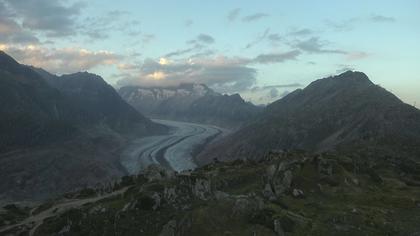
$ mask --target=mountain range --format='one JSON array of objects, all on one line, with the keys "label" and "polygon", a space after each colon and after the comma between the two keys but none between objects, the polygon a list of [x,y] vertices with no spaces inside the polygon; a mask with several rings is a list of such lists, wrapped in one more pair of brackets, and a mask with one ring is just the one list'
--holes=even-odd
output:
[{"label": "mountain range", "polygon": [[392,157],[396,159],[419,158],[420,150],[420,111],[414,107],[404,103],[394,95],[383,88],[371,82],[364,73],[348,71],[342,74],[315,81],[304,89],[300,89],[271,104],[251,122],[241,129],[210,147],[198,158],[200,162],[205,163],[217,158],[221,160],[230,160],[240,158],[254,158],[260,156],[268,150],[304,150],[315,152],[335,151],[351,153],[360,152],[364,154],[368,153],[377,157]]},{"label": "mountain range", "polygon": [[[403,102],[387,90],[373,83],[365,73],[350,71],[314,81],[305,88],[297,90],[263,108],[247,103],[238,95],[222,95],[201,84],[182,84],[177,87],[160,88],[124,87],[117,92],[99,76],[85,72],[58,76],[41,69],[20,64],[0,50],[0,180],[0,235],[11,235],[303,235],[419,235],[420,213],[420,110]],[[166,138],[167,127],[153,122],[137,111],[142,111],[146,116],[222,125],[233,130],[209,145],[195,158],[198,168],[177,173],[157,164],[149,165],[131,177],[120,163],[121,151],[132,138],[159,135],[145,138],[149,142],[163,136],[162,141],[148,143],[141,140],[133,143],[152,160],[154,155],[172,148],[170,142],[181,143],[194,133],[190,130],[184,138],[176,133]],[[163,144],[164,149],[153,149]],[[194,132],[206,130],[198,127]],[[136,158],[141,153],[133,152]]]},{"label": "mountain range", "polygon": [[214,91],[203,84],[180,84],[179,86],[169,87],[153,87],[127,86],[119,88],[119,94],[130,104],[142,113],[152,117],[211,124],[236,129],[246,122],[253,119],[262,109],[249,102],[245,102],[239,94],[227,95],[223,95]]}]

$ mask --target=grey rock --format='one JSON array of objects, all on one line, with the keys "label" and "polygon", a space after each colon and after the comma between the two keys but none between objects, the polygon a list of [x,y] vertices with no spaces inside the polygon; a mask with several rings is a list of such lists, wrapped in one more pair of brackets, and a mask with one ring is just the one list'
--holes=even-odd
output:
[{"label": "grey rock", "polygon": [[162,230],[159,236],[175,236],[176,234],[176,227],[177,225],[175,220],[171,220],[166,224],[164,225]]},{"label": "grey rock", "polygon": [[286,171],[287,172],[277,174],[275,178],[273,179],[272,184],[274,191],[274,192],[277,197],[280,196],[290,189],[291,183],[292,183],[293,175],[291,171],[290,170]]},{"label": "grey rock", "polygon": [[167,202],[171,203],[175,202],[176,198],[178,197],[176,192],[176,188],[174,187],[165,187],[164,192],[164,198]]},{"label": "grey rock", "polygon": [[230,197],[230,195],[224,192],[220,191],[215,191],[214,194],[216,200],[222,200],[226,199]]},{"label": "grey rock", "polygon": [[304,197],[304,192],[302,190],[298,189],[293,189],[292,193],[293,197],[297,198],[301,198]]},{"label": "grey rock", "polygon": [[154,199],[154,204],[152,208],[153,210],[157,210],[160,206],[161,202],[161,198],[159,194],[158,193],[154,193],[152,196],[153,201]]},{"label": "grey rock", "polygon": [[196,179],[192,189],[194,196],[202,200],[206,200],[208,199],[210,194],[211,194],[211,184],[209,180],[205,179]]},{"label": "grey rock", "polygon": [[149,182],[158,180],[167,179],[174,177],[174,172],[165,168],[160,165],[156,164],[151,164],[153,165],[149,165],[143,172],[144,175],[146,179],[148,179]]},{"label": "grey rock", "polygon": [[285,236],[285,233],[281,225],[281,224],[280,220],[276,219],[275,221],[274,219],[274,232],[279,236]]},{"label": "grey rock", "polygon": [[321,158],[318,163],[318,172],[325,175],[330,176],[333,174],[333,165],[332,161],[325,159],[323,159]]},{"label": "grey rock", "polygon": [[274,193],[270,184],[268,183],[266,183],[262,193],[265,198],[270,200],[274,200],[276,199],[276,195]]}]

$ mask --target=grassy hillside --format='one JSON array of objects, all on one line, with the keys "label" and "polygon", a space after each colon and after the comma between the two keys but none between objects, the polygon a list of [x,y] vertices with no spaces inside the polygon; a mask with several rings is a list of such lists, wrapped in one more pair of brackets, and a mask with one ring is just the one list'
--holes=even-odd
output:
[{"label": "grassy hillside", "polygon": [[[365,158],[328,154],[312,155],[302,152],[272,152],[262,157],[260,162],[248,161],[238,161],[227,163],[214,163],[191,172],[176,174],[167,171],[157,166],[151,166],[142,175],[123,178],[121,182],[111,187],[99,189],[86,189],[80,192],[68,195],[64,198],[43,205],[33,211],[34,216],[23,225],[12,226],[23,219],[22,214],[31,210],[8,206],[2,214],[3,231],[6,226],[10,234],[24,233],[34,228],[35,235],[51,235],[60,232],[66,235],[415,235],[420,232],[420,213],[420,164],[414,162],[409,165],[403,165],[387,161],[374,165]],[[7,218],[9,226],[4,223]]]}]

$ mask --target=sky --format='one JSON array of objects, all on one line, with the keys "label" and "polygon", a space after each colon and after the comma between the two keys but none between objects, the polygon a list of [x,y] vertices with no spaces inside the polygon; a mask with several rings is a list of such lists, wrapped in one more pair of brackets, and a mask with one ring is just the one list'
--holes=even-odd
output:
[{"label": "sky", "polygon": [[100,75],[109,83],[117,88],[128,85],[153,86],[175,86],[181,83],[204,83],[219,92],[228,94],[239,93],[247,100],[257,104],[265,104],[278,99],[296,89],[304,87],[314,80],[352,70],[363,71],[375,83],[389,90],[411,105],[420,104],[420,1],[414,0],[335,1],[331,0],[309,1],[300,0],[290,1],[253,1],[249,0],[213,1],[172,0],[162,1],[126,0],[115,1],[107,0],[0,0],[0,49],[8,53],[21,63],[41,67],[55,74],[62,74],[87,71]]}]

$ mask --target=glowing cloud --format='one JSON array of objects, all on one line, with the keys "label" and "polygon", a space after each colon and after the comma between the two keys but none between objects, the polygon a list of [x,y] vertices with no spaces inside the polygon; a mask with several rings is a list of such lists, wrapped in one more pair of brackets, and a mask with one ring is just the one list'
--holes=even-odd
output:
[{"label": "glowing cloud", "polygon": [[162,65],[167,65],[171,62],[169,60],[163,57],[161,59],[160,57],[159,64]]},{"label": "glowing cloud", "polygon": [[162,80],[166,78],[167,76],[164,72],[160,71],[155,71],[155,72],[146,76],[148,79],[157,80]]}]

